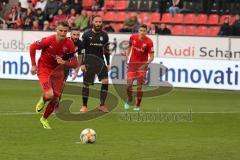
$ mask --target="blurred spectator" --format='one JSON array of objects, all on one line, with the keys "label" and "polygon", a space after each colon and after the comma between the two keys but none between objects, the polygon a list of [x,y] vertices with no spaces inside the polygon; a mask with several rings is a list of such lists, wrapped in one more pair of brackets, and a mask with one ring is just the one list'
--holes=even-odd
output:
[{"label": "blurred spectator", "polygon": [[95,11],[103,10],[104,8],[103,9],[104,4],[104,0],[94,0],[94,5],[92,6],[92,10]]},{"label": "blurred spectator", "polygon": [[139,23],[137,16],[137,15],[138,14],[134,13],[128,18],[130,19],[128,19],[124,22],[124,26],[127,26],[128,29],[132,31],[133,31],[138,27]]},{"label": "blurred spectator", "polygon": [[170,6],[169,11],[173,16],[177,13],[180,12],[180,8],[183,8],[183,1],[181,0],[172,0],[171,3],[171,8]]},{"label": "blurred spectator", "polygon": [[29,9],[29,3],[33,3],[32,2],[31,0],[19,0],[19,1],[21,5],[21,12],[26,12],[27,10],[28,7]]},{"label": "blurred spectator", "polygon": [[41,8],[41,9],[43,12],[45,8],[47,3],[47,0],[39,0],[36,5],[35,8],[36,9]]},{"label": "blurred spectator", "polygon": [[68,22],[71,28],[74,24],[75,25],[75,23],[74,23],[76,18],[76,10],[73,8],[71,8],[69,15],[67,17]]},{"label": "blurred spectator", "polygon": [[55,0],[48,0],[44,11],[45,15],[45,19],[46,19],[50,21],[54,18],[52,17],[57,13],[58,5],[59,7],[59,2]]},{"label": "blurred spectator", "polygon": [[158,6],[160,15],[160,17],[161,15],[160,20],[161,18],[164,12],[165,14],[167,7],[167,0],[158,0],[159,2],[159,6]]},{"label": "blurred spectator", "polygon": [[48,31],[51,30],[50,25],[50,24],[46,19],[43,24],[43,29],[44,31]]},{"label": "blurred spectator", "polygon": [[118,31],[123,33],[132,32],[132,28],[131,30],[126,24],[123,24],[123,27]]},{"label": "blurred spectator", "polygon": [[82,10],[81,15],[78,17],[77,17],[75,21],[76,27],[82,31],[86,29],[87,27],[88,29],[88,24],[89,20],[88,15],[86,11],[87,10]]},{"label": "blurred spectator", "polygon": [[13,6],[10,11],[11,12],[7,13],[7,15],[5,19],[6,21],[6,25],[7,23],[8,27],[12,28],[12,25],[15,25],[18,18],[20,18],[20,15],[17,11],[15,6]]},{"label": "blurred spectator", "polygon": [[32,30],[35,31],[42,30],[41,26],[39,24],[39,19],[38,21],[37,19],[33,21],[33,23]]},{"label": "blurred spectator", "polygon": [[39,20],[39,24],[42,28],[43,26],[44,16],[42,11],[41,8],[38,8],[35,12],[34,18],[32,19],[37,20]]},{"label": "blurred spectator", "polygon": [[73,0],[72,4],[70,5],[70,9],[74,8],[76,10],[76,14],[80,14],[82,10],[82,6],[79,1],[80,0]]},{"label": "blurred spectator", "polygon": [[171,31],[167,28],[165,23],[163,23],[159,26],[161,27],[157,27],[156,32],[157,34],[162,35],[171,35]]},{"label": "blurred spectator", "polygon": [[106,22],[104,25],[103,30],[107,32],[115,32],[114,28],[113,28],[109,22]]},{"label": "blurred spectator", "polygon": [[34,15],[34,13],[31,8],[28,8],[26,12],[23,13],[25,14],[22,14],[23,19],[25,19],[27,17],[32,18]]},{"label": "blurred spectator", "polygon": [[151,34],[156,34],[156,26],[154,24],[150,24],[152,25],[149,25],[148,33]]},{"label": "blurred spectator", "polygon": [[30,17],[26,17],[23,24],[23,29],[26,30],[31,30],[32,26],[32,19]]},{"label": "blurred spectator", "polygon": [[64,14],[68,14],[70,10],[70,6],[71,7],[68,1],[69,0],[62,0],[62,1],[59,6],[59,8],[61,8],[63,10]]},{"label": "blurred spectator", "polygon": [[240,25],[239,14],[237,14],[236,17],[236,19],[232,26],[232,35],[235,36],[240,36]]},{"label": "blurred spectator", "polygon": [[11,28],[14,29],[18,30],[22,30],[23,29],[22,20],[21,18],[18,18],[16,22],[16,23],[13,24]]},{"label": "blurred spectator", "polygon": [[60,21],[66,20],[67,16],[64,14],[63,9],[59,8],[57,12],[57,16],[56,14],[53,18],[52,25],[54,25],[54,26]]},{"label": "blurred spectator", "polygon": [[224,24],[222,25],[218,34],[218,36],[229,36],[231,33],[231,28],[229,20],[229,17],[226,17],[224,20]]}]

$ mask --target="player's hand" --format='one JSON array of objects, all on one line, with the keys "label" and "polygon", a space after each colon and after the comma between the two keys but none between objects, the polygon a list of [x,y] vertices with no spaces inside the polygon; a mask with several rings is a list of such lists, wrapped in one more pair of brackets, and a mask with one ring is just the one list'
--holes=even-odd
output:
[{"label": "player's hand", "polygon": [[78,74],[79,70],[79,68],[77,68],[73,70],[72,82],[74,80],[75,80]]},{"label": "player's hand", "polygon": [[82,72],[86,72],[87,70],[85,65],[81,65],[81,67],[80,67]]},{"label": "player's hand", "polygon": [[148,66],[148,64],[145,64],[141,66],[140,65],[139,70],[145,70]]},{"label": "player's hand", "polygon": [[109,65],[106,66],[108,71],[112,70],[111,69],[111,66]]},{"label": "player's hand", "polygon": [[31,69],[31,74],[33,75],[37,74],[38,68],[37,70],[37,66],[32,66]]},{"label": "player's hand", "polygon": [[57,63],[63,65],[61,64],[65,64],[65,62],[60,56],[56,56]]}]

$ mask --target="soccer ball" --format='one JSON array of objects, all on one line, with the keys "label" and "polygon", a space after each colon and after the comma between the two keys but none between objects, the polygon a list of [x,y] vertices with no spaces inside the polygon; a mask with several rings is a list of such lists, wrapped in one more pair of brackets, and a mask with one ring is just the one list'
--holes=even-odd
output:
[{"label": "soccer ball", "polygon": [[96,133],[93,129],[87,128],[85,129],[81,132],[80,137],[81,143],[85,144],[88,143],[94,143],[96,140]]}]

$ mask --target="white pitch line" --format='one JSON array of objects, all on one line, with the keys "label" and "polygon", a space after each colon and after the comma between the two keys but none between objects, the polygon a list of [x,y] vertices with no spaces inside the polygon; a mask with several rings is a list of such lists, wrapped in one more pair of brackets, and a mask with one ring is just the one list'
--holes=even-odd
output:
[{"label": "white pitch line", "polygon": [[[240,114],[240,112],[139,112],[141,115],[141,113],[146,114],[156,114],[154,113],[159,114],[180,114],[182,113],[187,114],[191,113],[192,114]],[[0,111],[0,116],[13,116],[18,115],[16,116],[21,115],[39,115],[35,112],[4,112]],[[109,114],[135,114],[138,112],[112,112]],[[74,114],[79,114],[79,112],[70,112]]]}]

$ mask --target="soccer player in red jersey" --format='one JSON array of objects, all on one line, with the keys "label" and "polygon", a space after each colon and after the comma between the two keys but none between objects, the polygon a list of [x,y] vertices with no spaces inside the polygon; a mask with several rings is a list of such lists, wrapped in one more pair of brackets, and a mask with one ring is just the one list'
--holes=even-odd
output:
[{"label": "soccer player in red jersey", "polygon": [[147,69],[149,64],[153,61],[154,57],[153,44],[152,40],[147,36],[146,37],[147,31],[147,26],[143,23],[139,28],[138,32],[140,33],[131,35],[129,42],[130,47],[129,48],[127,56],[127,59],[129,59],[129,61],[127,73],[127,93],[128,97],[127,101],[124,106],[124,107],[127,111],[130,107],[130,104],[133,100],[132,96],[133,84],[134,79],[137,79],[137,103],[135,107],[134,106],[134,111],[139,111],[143,95],[142,86],[145,82]]},{"label": "soccer player in red jersey", "polygon": [[[64,68],[74,68],[78,67],[78,62],[76,57],[73,57],[68,60],[63,60],[64,56],[74,52],[75,51],[75,47],[72,41],[66,37],[67,33],[69,29],[68,23],[65,21],[60,21],[56,26],[56,34],[46,37],[45,37],[40,40],[35,42],[30,45],[30,53],[32,66],[31,71],[33,75],[37,74],[40,82],[42,91],[43,93],[41,99],[36,106],[36,112],[40,112],[43,109],[46,102],[49,102],[43,115],[40,119],[41,124],[42,123],[43,127],[47,129],[51,129],[47,119],[53,111],[56,105],[58,105],[59,99],[61,95],[62,90],[64,83]],[[36,64],[35,56],[36,54],[36,50],[42,50],[41,55],[38,61],[38,64]]]}]

